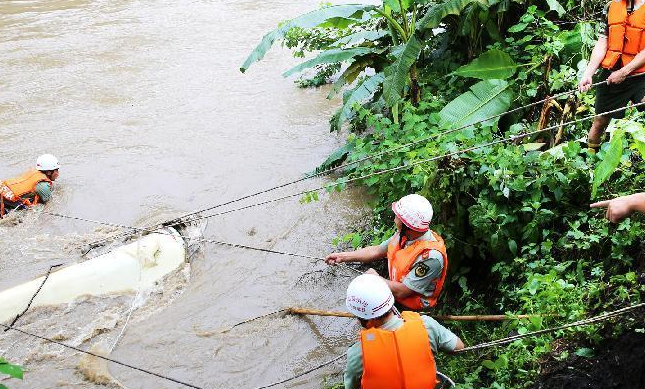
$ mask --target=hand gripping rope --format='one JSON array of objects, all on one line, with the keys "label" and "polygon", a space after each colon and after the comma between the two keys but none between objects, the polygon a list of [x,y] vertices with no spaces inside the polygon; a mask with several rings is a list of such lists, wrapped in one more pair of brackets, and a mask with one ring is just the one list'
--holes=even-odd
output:
[{"label": "hand gripping rope", "polygon": [[[627,307],[586,319],[553,328],[531,332],[525,334],[505,338],[465,348],[456,352],[460,353],[498,346],[510,343],[525,338],[544,334],[578,326],[583,326],[592,324],[607,320],[627,314],[635,310],[645,307],[645,302]],[[59,345],[66,348],[112,362],[130,369],[142,372],[162,379],[180,384],[190,388],[199,389],[205,389],[206,387],[192,384],[164,375],[142,368],[107,357],[96,354],[61,342],[53,339],[42,336],[17,328],[3,324],[0,325],[7,330],[13,330],[28,336]],[[331,364],[345,357],[345,352],[336,357],[288,378],[253,389],[265,389],[294,380]]]}]

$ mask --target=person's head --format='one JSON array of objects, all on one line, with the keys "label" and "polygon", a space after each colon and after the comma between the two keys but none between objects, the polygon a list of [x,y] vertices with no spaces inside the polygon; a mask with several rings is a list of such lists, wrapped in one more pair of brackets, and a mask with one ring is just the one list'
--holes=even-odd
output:
[{"label": "person's head", "polygon": [[40,171],[47,176],[50,180],[54,181],[58,178],[60,165],[58,159],[54,156],[50,154],[44,154],[39,156],[36,163],[36,169]]},{"label": "person's head", "polygon": [[346,306],[350,313],[356,316],[363,327],[366,328],[380,327],[389,317],[392,313],[392,308],[394,304],[394,297],[388,285],[381,277],[371,274],[364,274],[355,278],[350,284],[347,289],[346,302]]},{"label": "person's head", "polygon": [[419,236],[423,234],[429,230],[429,225],[433,216],[433,208],[429,201],[424,197],[417,194],[411,194],[403,197],[397,202],[392,203],[392,209],[395,215],[394,222],[402,237],[404,234]]}]

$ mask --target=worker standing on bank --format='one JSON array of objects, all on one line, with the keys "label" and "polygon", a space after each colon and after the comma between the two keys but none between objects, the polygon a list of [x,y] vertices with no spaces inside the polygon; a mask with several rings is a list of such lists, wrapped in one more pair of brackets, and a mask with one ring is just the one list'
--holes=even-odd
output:
[{"label": "worker standing on bank", "polygon": [[[598,40],[592,52],[590,60],[579,85],[580,92],[587,92],[593,83],[592,78],[597,69],[601,66],[600,80],[608,82],[597,86],[595,110],[597,113],[610,111],[624,107],[630,102],[635,103],[645,102],[645,76],[626,78],[631,75],[645,73],[645,67],[645,0],[611,0],[605,8],[605,15],[600,23]],[[599,148],[606,129],[612,118],[623,118],[625,114],[623,110],[610,114],[596,116],[589,132],[587,140],[589,151],[596,152]],[[638,110],[645,110],[645,106],[638,106]]]},{"label": "worker standing on bank", "polygon": [[46,203],[51,199],[53,186],[53,182],[58,178],[60,165],[56,157],[50,154],[44,154],[37,159],[36,168],[28,171],[17,177],[0,182],[0,217],[4,217],[7,211],[23,206],[30,207],[40,203]]},{"label": "worker standing on bank", "polygon": [[388,286],[381,277],[370,274],[365,274],[353,279],[347,290],[346,305],[348,310],[357,317],[363,328],[360,332],[359,340],[347,350],[347,365],[344,376],[344,389],[434,389],[437,383],[434,355],[438,350],[450,353],[464,348],[463,342],[453,333],[428,316],[422,316],[415,312],[404,311],[400,315],[393,309],[394,297]]},{"label": "worker standing on bank", "polygon": [[[433,215],[433,209],[429,201],[421,195],[411,194],[404,197],[392,204],[392,209],[395,215],[394,222],[398,231],[391,238],[377,246],[372,246],[349,252],[334,253],[327,256],[326,262],[331,265],[347,262],[370,263],[384,258],[388,259],[389,280],[385,280],[393,293],[397,303],[409,309],[418,310],[435,306],[442,289],[447,272],[448,260],[445,244],[440,236],[430,230],[429,226]],[[366,273],[377,274],[375,270],[369,269]]]}]

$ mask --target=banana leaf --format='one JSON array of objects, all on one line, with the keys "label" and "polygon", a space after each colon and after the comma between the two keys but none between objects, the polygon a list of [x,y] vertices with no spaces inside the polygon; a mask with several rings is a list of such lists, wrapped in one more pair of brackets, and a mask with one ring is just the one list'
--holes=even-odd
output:
[{"label": "banana leaf", "polygon": [[294,27],[307,28],[313,28],[329,21],[338,22],[338,18],[345,19],[352,19],[361,18],[365,12],[369,12],[375,8],[373,5],[357,4],[348,4],[327,7],[301,15],[282,24],[277,28],[265,35],[260,42],[247,58],[239,69],[243,73],[254,63],[261,60],[276,40],[282,39],[289,30]]},{"label": "banana leaf", "polygon": [[478,78],[483,80],[492,79],[506,79],[512,76],[515,72],[517,66],[511,57],[506,53],[497,49],[493,49],[482,54],[470,63],[461,67],[454,71],[454,74],[464,77]]},{"label": "banana leaf", "polygon": [[323,52],[312,59],[304,62],[294,67],[283,73],[283,77],[287,77],[303,70],[320,64],[329,63],[341,62],[349,60],[357,56],[367,54],[373,52],[374,48],[360,47],[347,49],[331,49]]},{"label": "banana leaf", "polygon": [[384,77],[383,73],[378,73],[372,76],[367,77],[348,94],[346,99],[344,99],[344,104],[340,113],[338,121],[339,126],[346,120],[351,117],[354,105],[363,101],[371,97],[375,93],[379,86],[383,83]]},{"label": "banana leaf", "polygon": [[370,30],[366,31],[361,31],[344,37],[339,39],[329,46],[335,47],[348,45],[352,44],[359,43],[366,41],[374,41],[379,39],[384,36],[389,34],[389,32],[385,30]]},{"label": "banana leaf", "polygon": [[559,17],[562,17],[566,12],[566,11],[560,3],[556,0],[545,0],[548,4],[551,11],[556,11]]},{"label": "banana leaf", "polygon": [[393,53],[396,57],[395,62],[385,70],[385,77],[383,89],[384,98],[389,107],[399,102],[402,96],[403,90],[406,84],[411,66],[415,63],[423,47],[422,43],[413,35],[403,47],[401,51],[393,50]]},{"label": "banana leaf", "polygon": [[[507,111],[511,103],[513,97],[513,93],[509,88],[509,83],[503,80],[483,80],[472,86],[470,90],[464,93],[449,103],[439,112],[441,125],[451,124],[453,128],[464,126],[475,123],[487,118]],[[490,125],[495,122],[491,120],[487,120],[483,125]]]},{"label": "banana leaf", "polygon": [[359,74],[363,71],[368,67],[373,66],[377,66],[375,63],[379,58],[372,55],[368,55],[366,56],[358,57],[354,58],[354,62],[346,69],[332,85],[331,91],[330,91],[326,99],[330,99],[334,96],[340,91],[342,87],[355,81]]},{"label": "banana leaf", "polygon": [[399,0],[383,0],[383,3],[391,8],[394,12],[401,13],[401,6],[399,5],[403,5],[403,9],[404,11],[408,9],[415,1],[413,0],[401,0],[401,4],[399,2]]},{"label": "banana leaf", "polygon": [[591,197],[595,198],[597,193],[597,189],[609,178],[619,165],[623,154],[623,141],[625,134],[625,129],[618,129],[613,132],[609,147],[603,157],[603,159],[597,166],[594,172]]},{"label": "banana leaf", "polygon": [[349,154],[354,148],[354,142],[349,142],[335,150],[323,163],[307,174],[307,176],[312,176],[341,165],[346,159]]},{"label": "banana leaf", "polygon": [[459,15],[463,9],[472,3],[476,2],[485,7],[487,7],[497,2],[497,0],[448,0],[430,7],[422,18],[417,23],[418,29],[430,29],[438,27],[444,18],[450,15]]}]

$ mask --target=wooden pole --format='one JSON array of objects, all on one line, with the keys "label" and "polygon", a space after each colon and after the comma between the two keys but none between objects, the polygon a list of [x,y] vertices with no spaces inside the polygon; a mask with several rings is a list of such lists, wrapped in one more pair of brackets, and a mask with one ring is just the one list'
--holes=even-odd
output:
[{"label": "wooden pole", "polygon": [[[452,321],[500,321],[518,319],[524,319],[539,316],[545,316],[543,315],[518,315],[514,316],[500,315],[470,315],[466,316],[450,315],[427,315],[437,320]],[[333,311],[329,311],[314,309],[292,307],[287,309],[287,314],[298,315],[329,316],[336,317],[344,317],[351,318],[355,316],[347,312]]]}]

